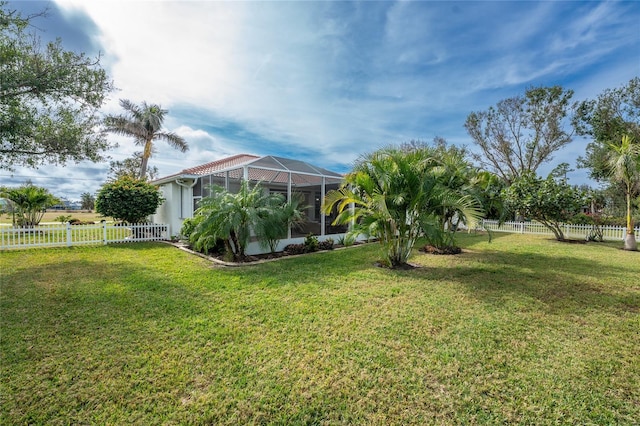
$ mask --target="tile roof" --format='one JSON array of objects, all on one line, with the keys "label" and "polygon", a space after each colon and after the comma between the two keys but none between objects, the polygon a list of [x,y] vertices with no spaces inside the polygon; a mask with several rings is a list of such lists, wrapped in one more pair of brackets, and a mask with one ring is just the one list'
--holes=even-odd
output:
[{"label": "tile roof", "polygon": [[185,169],[178,174],[206,175],[211,174],[217,171],[243,165],[247,163],[261,158],[257,156],[248,154],[240,154],[225,158],[194,167]]}]

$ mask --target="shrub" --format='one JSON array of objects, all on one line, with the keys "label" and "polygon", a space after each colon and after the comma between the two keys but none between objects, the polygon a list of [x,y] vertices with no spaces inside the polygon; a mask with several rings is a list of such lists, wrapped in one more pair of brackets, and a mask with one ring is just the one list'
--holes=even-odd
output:
[{"label": "shrub", "polygon": [[334,240],[330,238],[327,239],[321,242],[319,242],[318,247],[319,250],[333,250],[334,246]]},{"label": "shrub", "polygon": [[96,222],[90,221],[82,221],[76,218],[73,218],[67,221],[71,224],[69,225],[82,225],[93,224]]},{"label": "shrub", "polygon": [[353,234],[349,233],[344,235],[343,235],[338,238],[338,244],[343,246],[348,247],[354,244],[356,240],[355,236]]},{"label": "shrub", "polygon": [[291,255],[303,254],[307,252],[306,249],[305,244],[290,244],[286,246],[285,245],[284,251]]},{"label": "shrub", "polygon": [[135,179],[128,176],[124,176],[115,181],[106,183],[100,190],[97,196],[95,205],[96,211],[104,216],[107,216],[130,223],[137,223],[144,222],[147,217],[153,214],[164,200],[156,187],[144,181]]},{"label": "shrub", "polygon": [[188,240],[191,235],[197,226],[202,220],[204,216],[197,216],[192,218],[188,218],[184,220],[180,231],[180,235],[184,238]]},{"label": "shrub", "polygon": [[312,234],[308,234],[305,239],[304,244],[305,252],[314,252],[318,250],[319,244],[318,238],[314,235]]},{"label": "shrub", "polygon": [[59,222],[62,224],[69,222],[73,221],[71,220],[76,220],[78,219],[73,219],[71,215],[59,215],[61,216],[57,216],[54,220],[57,222]]},{"label": "shrub", "polygon": [[583,213],[579,213],[575,215],[569,220],[569,223],[577,225],[591,225],[595,223],[593,217]]}]

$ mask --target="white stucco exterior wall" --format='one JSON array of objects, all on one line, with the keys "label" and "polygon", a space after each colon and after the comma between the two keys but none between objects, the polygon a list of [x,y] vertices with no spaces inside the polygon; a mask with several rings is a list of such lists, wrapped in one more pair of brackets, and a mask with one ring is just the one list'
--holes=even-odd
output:
[{"label": "white stucco exterior wall", "polygon": [[178,235],[182,226],[184,219],[193,217],[193,192],[192,187],[193,181],[184,181],[180,183],[173,181],[160,185],[160,190],[165,200],[152,217],[154,223],[161,223],[170,225],[170,235]]}]

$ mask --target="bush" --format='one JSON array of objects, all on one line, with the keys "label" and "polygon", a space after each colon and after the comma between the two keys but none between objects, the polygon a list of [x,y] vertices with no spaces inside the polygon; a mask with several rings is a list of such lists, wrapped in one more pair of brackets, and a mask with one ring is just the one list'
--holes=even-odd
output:
[{"label": "bush", "polygon": [[[627,218],[623,217],[603,216],[605,217],[601,217],[601,222],[602,226],[609,226],[626,227],[626,219]],[[637,223],[639,222],[634,222]]]},{"label": "bush", "polygon": [[73,219],[68,220],[69,224],[72,225],[84,225],[93,224],[96,222],[90,221],[82,221],[76,218],[71,218]]},{"label": "bush", "polygon": [[188,240],[198,224],[203,220],[203,216],[197,216],[192,218],[188,218],[184,220],[180,232],[181,236]]},{"label": "bush", "polygon": [[575,215],[569,220],[570,225],[571,224],[580,225],[591,225],[595,223],[593,217],[583,213],[579,213]]},{"label": "bush", "polygon": [[318,249],[321,250],[333,250],[334,246],[334,240],[330,238],[327,239],[323,241],[318,244]]},{"label": "bush", "polygon": [[284,251],[290,255],[294,255],[303,254],[307,252],[306,249],[305,244],[290,244],[286,246],[285,245]]},{"label": "bush", "polygon": [[349,233],[348,234],[340,236],[338,239],[338,244],[344,246],[344,247],[348,247],[354,244],[355,244],[356,240],[355,236],[353,234]]},{"label": "bush", "polygon": [[135,179],[128,176],[124,176],[115,181],[106,183],[100,190],[97,196],[95,205],[96,211],[104,216],[107,216],[130,223],[137,223],[144,222],[147,217],[155,213],[160,204],[164,201],[161,195],[156,187],[144,181]]},{"label": "bush", "polygon": [[314,235],[309,233],[305,239],[304,244],[305,252],[314,252],[318,250],[319,243],[318,238]]},{"label": "bush", "polygon": [[57,222],[59,222],[62,224],[69,222],[73,221],[71,220],[75,220],[77,219],[73,219],[71,215],[59,215],[61,216],[57,216],[54,220]]}]

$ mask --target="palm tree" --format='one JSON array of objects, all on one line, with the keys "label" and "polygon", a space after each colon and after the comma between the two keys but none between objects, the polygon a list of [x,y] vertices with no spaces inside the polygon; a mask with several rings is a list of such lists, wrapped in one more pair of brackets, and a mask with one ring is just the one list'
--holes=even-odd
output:
[{"label": "palm tree", "polygon": [[441,248],[455,245],[454,237],[459,223],[464,223],[465,219],[462,209],[480,209],[482,205],[477,195],[477,191],[472,182],[477,173],[477,171],[466,158],[467,154],[465,149],[454,146],[441,145],[437,146],[434,153],[435,157],[432,172],[443,186],[449,190],[442,193],[443,197],[434,197],[428,201],[426,208],[433,212],[439,221],[441,229],[434,233],[427,232],[426,237],[432,245]]},{"label": "palm tree", "polygon": [[280,202],[274,201],[275,209],[270,208],[264,210],[264,217],[252,226],[262,248],[267,248],[273,253],[275,252],[279,241],[287,236],[289,228],[299,227],[305,223],[305,218],[303,210],[308,207],[302,205],[303,199],[301,195],[293,195],[291,202],[284,203],[284,197],[278,194],[273,194],[281,198]]},{"label": "palm tree", "polygon": [[434,170],[437,161],[434,156],[435,150],[426,147],[408,150],[389,147],[380,150],[366,156],[356,163],[353,171],[347,175],[340,189],[328,192],[324,199],[323,212],[328,215],[335,208],[338,214],[333,224],[352,224],[351,234],[361,234],[378,238],[382,249],[383,262],[390,268],[397,268],[406,265],[417,238],[427,230],[431,233],[443,232],[439,215],[446,205],[450,208],[459,211],[461,216],[473,222],[480,217],[480,212],[473,207],[473,202],[467,197],[461,196],[443,185],[438,174]]},{"label": "palm tree", "polygon": [[162,109],[160,105],[154,104],[149,105],[145,101],[141,105],[137,105],[126,99],[120,99],[120,106],[127,112],[123,115],[115,116],[109,116],[105,119],[106,131],[121,135],[133,137],[137,145],[144,146],[139,177],[141,179],[145,179],[147,172],[147,168],[148,160],[152,155],[154,147],[153,143],[157,140],[165,140],[170,146],[183,152],[188,151],[188,144],[183,138],[174,133],[170,132],[162,131],[162,127],[165,116],[169,111]]},{"label": "palm tree", "polygon": [[623,135],[620,145],[614,144],[609,144],[609,153],[607,162],[611,175],[612,179],[623,184],[625,193],[627,206],[626,219],[627,228],[624,245],[625,250],[637,251],[637,242],[635,236],[631,200],[634,195],[640,193],[640,144],[635,144],[630,136]]},{"label": "palm tree", "polygon": [[32,184],[28,183],[17,188],[0,188],[0,196],[10,201],[10,208],[12,213],[14,226],[31,227],[39,224],[47,208],[61,202],[45,188],[35,186]]},{"label": "palm tree", "polygon": [[506,183],[498,175],[488,171],[478,171],[471,179],[472,192],[481,205],[484,212],[484,217],[488,219],[502,219],[505,212],[503,197],[501,195],[502,190],[506,187]]},{"label": "palm tree", "polygon": [[196,220],[197,224],[190,236],[190,240],[196,249],[206,251],[215,246],[218,240],[224,240],[226,253],[237,259],[243,259],[253,229],[259,238],[265,229],[275,230],[275,234],[271,233],[265,236],[273,240],[267,244],[275,246],[272,241],[286,236],[286,227],[280,225],[299,220],[301,213],[296,204],[287,209],[283,195],[275,193],[266,193],[261,185],[251,186],[248,181],[242,181],[240,188],[237,193],[232,193],[219,186],[213,186],[211,195],[202,199],[196,212]]}]

